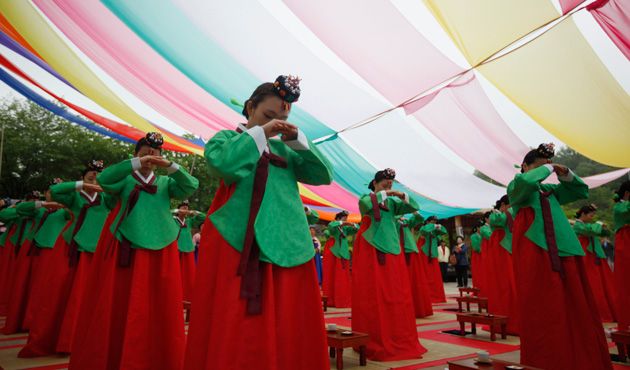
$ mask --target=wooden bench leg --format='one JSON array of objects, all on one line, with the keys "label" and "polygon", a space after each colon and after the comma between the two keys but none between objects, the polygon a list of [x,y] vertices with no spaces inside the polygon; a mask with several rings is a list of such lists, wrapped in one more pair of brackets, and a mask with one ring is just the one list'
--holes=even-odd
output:
[{"label": "wooden bench leg", "polygon": [[343,368],[343,348],[337,348],[337,355],[336,362],[336,366],[338,370],[342,370]]},{"label": "wooden bench leg", "polygon": [[491,337],[491,341],[496,341],[496,339],[495,326],[491,325],[490,324]]},{"label": "wooden bench leg", "polygon": [[458,308],[460,312],[464,312],[462,310],[462,302],[458,302]]},{"label": "wooden bench leg", "polygon": [[506,339],[507,337],[506,328],[506,324],[502,324],[504,325],[501,325],[501,332],[502,330],[501,335],[502,339]]},{"label": "wooden bench leg", "polygon": [[323,311],[326,312],[327,312],[327,307],[328,303],[326,300],[323,304]]},{"label": "wooden bench leg", "polygon": [[474,323],[472,323],[472,329],[471,327],[472,334],[476,335],[476,324]]},{"label": "wooden bench leg", "polygon": [[366,360],[366,345],[361,345],[363,346],[359,346],[360,360],[360,366],[365,366],[367,365]]},{"label": "wooden bench leg", "polygon": [[469,313],[470,311],[470,302],[466,302],[467,310]]},{"label": "wooden bench leg", "polygon": [[335,347],[330,347],[329,352],[331,358],[335,358],[336,356],[336,351]]},{"label": "wooden bench leg", "polygon": [[626,361],[626,354],[625,349],[626,345],[618,342],[617,347],[619,355],[619,361],[625,363]]},{"label": "wooden bench leg", "polygon": [[188,322],[186,323],[190,322],[190,309],[187,309],[186,311],[185,322]]}]

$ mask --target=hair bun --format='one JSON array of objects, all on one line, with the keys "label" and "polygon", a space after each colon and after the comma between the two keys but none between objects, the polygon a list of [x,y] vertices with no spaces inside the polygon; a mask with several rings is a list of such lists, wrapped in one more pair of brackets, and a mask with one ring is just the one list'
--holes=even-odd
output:
[{"label": "hair bun", "polygon": [[161,148],[163,144],[163,137],[161,133],[157,132],[149,132],[148,134],[147,132],[145,139],[147,143],[147,145],[153,149],[161,149]]},{"label": "hair bun", "polygon": [[394,170],[390,168],[387,168],[383,170],[383,172],[384,178],[388,180],[392,180],[395,178],[396,174]]},{"label": "hair bun", "polygon": [[276,93],[283,101],[282,107],[286,110],[290,110],[292,103],[298,102],[301,92],[301,90],[299,86],[300,78],[296,76],[288,75],[279,75],[276,79],[273,85]]},{"label": "hair bun", "polygon": [[546,158],[550,159],[554,157],[555,153],[555,144],[551,143],[543,143],[539,145],[538,149],[537,149],[539,154]]},{"label": "hair bun", "polygon": [[104,165],[102,161],[94,160],[93,160],[88,163],[87,168],[98,173],[102,172]]},{"label": "hair bun", "polygon": [[50,182],[49,184],[50,186],[59,184],[63,182],[60,178],[53,178]]}]

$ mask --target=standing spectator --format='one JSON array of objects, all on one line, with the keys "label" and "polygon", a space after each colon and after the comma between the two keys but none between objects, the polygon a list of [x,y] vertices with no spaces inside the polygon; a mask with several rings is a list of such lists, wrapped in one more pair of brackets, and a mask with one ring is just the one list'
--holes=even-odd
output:
[{"label": "standing spectator", "polygon": [[438,247],[438,259],[443,283],[444,282],[448,282],[447,272],[448,268],[448,264],[450,255],[450,250],[446,245],[445,241],[441,240]]},{"label": "standing spectator", "polygon": [[600,239],[602,248],[606,257],[608,263],[611,268],[611,269],[614,273],[614,246],[612,242],[607,238],[609,237],[603,237]]},{"label": "standing spectator", "polygon": [[202,229],[204,224],[200,224],[202,225],[199,225],[198,232],[194,234],[192,238],[193,244],[195,248],[194,254],[195,260],[195,265],[197,262],[198,253],[198,249],[201,239],[201,235]]},{"label": "standing spectator", "polygon": [[456,271],[458,287],[467,287],[468,281],[467,271],[469,264],[467,256],[467,246],[463,242],[464,240],[462,236],[457,236],[457,245],[453,249],[453,253],[456,257],[457,263],[455,267]]}]

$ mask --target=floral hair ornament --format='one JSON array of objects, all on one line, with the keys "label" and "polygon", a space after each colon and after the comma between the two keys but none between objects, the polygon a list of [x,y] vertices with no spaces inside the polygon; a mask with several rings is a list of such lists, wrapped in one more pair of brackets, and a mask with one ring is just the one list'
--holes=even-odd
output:
[{"label": "floral hair ornament", "polygon": [[42,195],[40,191],[35,190],[30,192],[26,195],[26,200],[35,199],[39,199]]},{"label": "floral hair ornament", "polygon": [[300,78],[296,76],[288,75],[281,75],[277,77],[274,83],[274,90],[279,97],[283,100],[282,105],[282,109],[289,111],[291,108],[291,104],[297,102],[301,94],[301,90],[299,86]]},{"label": "floral hair ornament", "polygon": [[102,161],[93,160],[88,163],[87,168],[88,168],[92,171],[94,171],[98,173],[102,172],[104,165]]},{"label": "floral hair ornament", "polygon": [[153,150],[162,149],[163,142],[163,137],[161,133],[157,132],[148,132],[145,138],[147,144],[151,149],[151,155],[153,154]]},{"label": "floral hair ornament", "polygon": [[539,154],[548,159],[550,159],[554,157],[555,153],[555,144],[551,143],[544,143],[539,145],[538,149],[537,149]]},{"label": "floral hair ornament", "polygon": [[189,200],[184,200],[178,205],[177,209],[178,207],[178,209],[184,206],[187,206],[187,208],[190,204]]},{"label": "floral hair ornament", "polygon": [[384,178],[388,180],[392,180],[395,178],[396,174],[394,170],[390,168],[387,168],[383,170],[383,172]]},{"label": "floral hair ornament", "polygon": [[54,178],[50,181],[49,185],[51,186],[59,184],[63,182],[60,178]]}]

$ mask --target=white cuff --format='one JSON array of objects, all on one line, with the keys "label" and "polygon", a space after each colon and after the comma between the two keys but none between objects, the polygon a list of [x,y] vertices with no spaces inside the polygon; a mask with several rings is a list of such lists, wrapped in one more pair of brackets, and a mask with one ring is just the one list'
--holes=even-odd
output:
[{"label": "white cuff", "polygon": [[417,211],[413,212],[413,214],[418,216],[421,214]]},{"label": "white cuff", "polygon": [[574,177],[574,174],[571,169],[568,169],[568,171],[567,175],[563,176],[558,176],[558,180],[566,182],[572,182]]},{"label": "white cuff", "polygon": [[42,206],[42,201],[36,201],[35,204],[35,209],[40,209]]},{"label": "white cuff", "polygon": [[178,171],[180,167],[177,163],[173,162],[170,164],[172,165],[167,168],[167,174],[169,175],[173,173]]},{"label": "white cuff", "polygon": [[83,188],[84,182],[82,181],[77,181],[76,184],[76,191],[81,191]]},{"label": "white cuff", "polygon": [[603,225],[603,222],[601,221],[597,221],[596,224]]},{"label": "white cuff", "polygon": [[542,166],[546,167],[550,172],[550,174],[554,172],[554,168],[553,167],[551,164],[546,164]]},{"label": "white cuff", "polygon": [[309,208],[311,207],[306,206],[306,211],[305,209],[306,215],[309,215],[309,217],[312,213],[311,209]]},{"label": "white cuff", "polygon": [[381,202],[383,202],[388,198],[387,194],[385,190],[380,191],[379,193],[381,196]]},{"label": "white cuff", "polygon": [[251,136],[254,140],[258,149],[260,155],[262,156],[266,147],[267,147],[267,139],[263,129],[259,126],[255,126],[253,127],[248,129],[245,133]]},{"label": "white cuff", "polygon": [[141,165],[140,159],[139,157],[135,157],[131,159],[131,163],[134,171],[136,171],[142,168],[142,163]]},{"label": "white cuff", "polygon": [[309,150],[309,144],[307,139],[305,135],[302,131],[298,129],[298,132],[297,137],[295,140],[285,141],[285,144],[290,148],[294,150]]},{"label": "white cuff", "polygon": [[404,197],[403,202],[407,204],[409,204],[409,197],[408,193],[404,193]]},{"label": "white cuff", "polygon": [[173,214],[178,214],[179,213],[179,209],[175,209],[171,211]]}]

